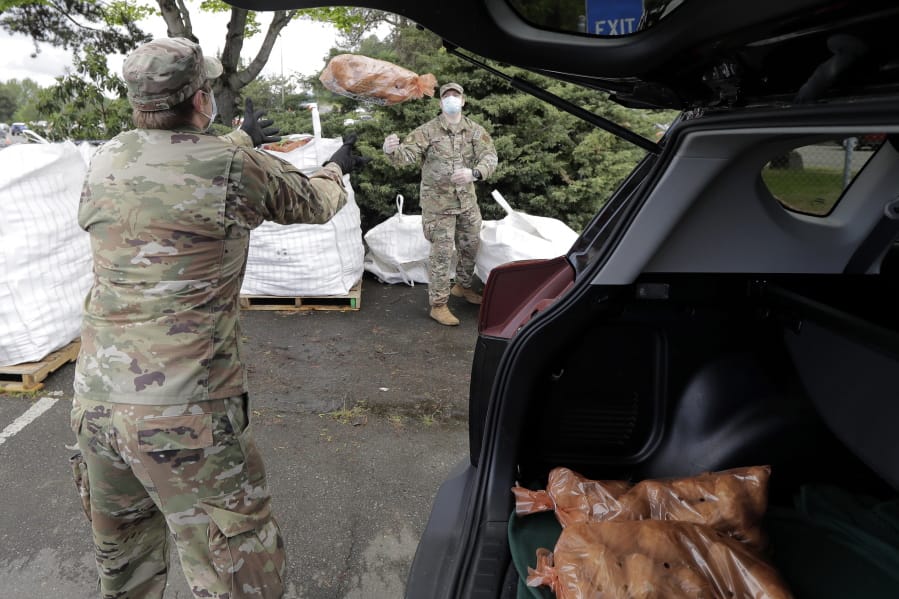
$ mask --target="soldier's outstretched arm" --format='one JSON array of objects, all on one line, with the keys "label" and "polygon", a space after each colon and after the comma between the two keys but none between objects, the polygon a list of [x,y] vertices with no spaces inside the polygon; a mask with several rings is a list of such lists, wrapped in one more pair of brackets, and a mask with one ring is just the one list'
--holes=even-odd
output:
[{"label": "soldier's outstretched arm", "polygon": [[309,178],[292,165],[278,158],[257,150],[237,150],[235,161],[240,160],[241,164],[234,167],[241,170],[232,177],[233,190],[236,215],[252,225],[253,216],[282,224],[304,223],[309,224],[321,224],[327,222],[347,203],[347,193],[343,184],[341,167],[334,163],[329,163]]}]

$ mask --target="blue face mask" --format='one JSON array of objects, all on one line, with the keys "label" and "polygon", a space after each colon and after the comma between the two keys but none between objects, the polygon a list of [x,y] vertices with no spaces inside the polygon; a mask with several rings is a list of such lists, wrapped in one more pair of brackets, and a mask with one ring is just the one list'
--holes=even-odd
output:
[{"label": "blue face mask", "polygon": [[457,96],[447,96],[441,99],[441,104],[443,112],[448,115],[455,115],[461,113],[462,105],[462,98]]},{"label": "blue face mask", "polygon": [[216,101],[213,93],[209,92],[205,92],[210,98],[212,106],[211,115],[200,112],[209,119],[209,123],[206,127],[206,131],[210,128],[213,122],[218,114]]}]

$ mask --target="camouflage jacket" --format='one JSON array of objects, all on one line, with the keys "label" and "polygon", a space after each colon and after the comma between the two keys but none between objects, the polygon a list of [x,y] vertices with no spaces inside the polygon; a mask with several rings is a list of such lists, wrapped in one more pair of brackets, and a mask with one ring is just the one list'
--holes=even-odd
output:
[{"label": "camouflage jacket", "polygon": [[422,174],[420,189],[420,202],[423,213],[457,213],[478,205],[474,183],[456,185],[449,179],[454,170],[461,168],[478,169],[485,180],[495,171],[498,160],[492,139],[482,126],[463,116],[459,124],[451,125],[442,114],[409,133],[394,153],[387,155],[394,165],[421,164]]},{"label": "camouflage jacket", "polygon": [[77,361],[74,388],[76,396],[99,401],[157,405],[195,402],[238,395],[246,391],[246,379],[239,346],[238,301],[247,258],[250,230],[267,220],[283,223],[325,223],[347,202],[340,167],[331,163],[310,179],[284,161],[252,148],[249,137],[241,130],[224,139],[189,129],[174,131],[136,129],[116,136],[96,151],[84,185],[78,215],[79,223],[91,236],[94,282],[84,305],[81,351]]}]

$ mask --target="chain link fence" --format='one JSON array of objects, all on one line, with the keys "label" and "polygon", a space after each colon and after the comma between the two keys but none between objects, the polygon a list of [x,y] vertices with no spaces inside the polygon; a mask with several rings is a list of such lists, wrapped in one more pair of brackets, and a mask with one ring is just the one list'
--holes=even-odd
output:
[{"label": "chain link fence", "polygon": [[781,155],[773,157],[763,169],[762,176],[772,194],[788,209],[807,214],[822,216],[829,214],[853,179],[885,140],[885,134],[867,135],[800,147]]}]

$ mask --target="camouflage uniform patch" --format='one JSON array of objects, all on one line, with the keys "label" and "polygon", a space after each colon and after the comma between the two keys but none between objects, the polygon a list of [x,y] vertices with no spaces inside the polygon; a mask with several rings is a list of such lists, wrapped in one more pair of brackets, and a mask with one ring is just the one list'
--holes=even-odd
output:
[{"label": "camouflage uniform patch", "polygon": [[470,287],[478,248],[481,219],[474,182],[456,186],[450,179],[453,172],[461,168],[478,169],[485,180],[495,171],[498,161],[493,142],[484,128],[464,116],[458,124],[452,125],[442,114],[410,133],[388,158],[394,165],[421,164],[422,174],[420,189],[420,199],[424,236],[432,243],[429,259],[429,301],[432,306],[446,304],[449,296],[454,241],[459,258],[456,268],[456,281],[465,287]]},{"label": "camouflage uniform patch", "polygon": [[240,351],[239,294],[246,265],[250,230],[267,220],[284,224],[328,222],[347,201],[340,167],[331,163],[309,178],[287,163],[253,148],[248,135],[240,130],[222,139],[187,128],[173,131],[139,129],[122,133],[104,144],[93,157],[79,205],[79,223],[90,235],[95,279],[84,306],[80,353],[75,367],[73,424],[83,456],[71,464],[81,498],[88,502],[103,597],[163,597],[169,553],[167,528],[172,531],[185,573],[196,596],[221,599],[281,597],[285,561],[283,540],[272,514],[263,464],[249,430],[245,403],[246,377]]},{"label": "camouflage uniform patch", "polygon": [[239,297],[251,231],[265,220],[281,223],[326,223],[347,202],[339,167],[331,163],[310,179],[289,164],[263,152],[230,144],[216,137],[195,131],[130,130],[115,137],[95,152],[79,206],[79,224],[90,233],[95,281],[85,303],[81,346],[74,382],[75,394],[88,399],[158,405],[183,403],[239,395],[247,390],[239,346]]},{"label": "camouflage uniform patch", "polygon": [[423,216],[422,223],[425,238],[431,243],[428,267],[429,282],[428,290],[429,302],[431,306],[446,305],[450,294],[451,271],[454,255],[454,241],[458,256],[455,272],[455,281],[465,287],[471,287],[475,261],[480,242],[479,235],[482,221],[480,212],[477,207],[455,214],[430,214]]},{"label": "camouflage uniform patch", "polygon": [[133,107],[142,111],[156,111],[170,109],[188,98],[208,80],[214,80],[222,74],[222,65],[217,58],[203,56],[200,46],[194,42],[185,38],[160,38],[144,44],[131,53],[126,59],[123,65],[123,75],[128,91],[128,98]]},{"label": "camouflage uniform patch", "polygon": [[282,597],[285,565],[284,542],[272,512],[263,463],[252,435],[245,396],[168,406],[134,405],[75,399],[70,422],[77,437],[90,480],[90,511],[102,598],[163,597],[170,554],[166,526],[172,531],[186,577],[195,596],[221,599]]},{"label": "camouflage uniform patch", "polygon": [[453,172],[461,168],[477,168],[485,179],[489,178],[495,170],[498,162],[492,139],[483,127],[463,116],[459,124],[451,125],[443,114],[412,131],[387,158],[396,166],[421,164],[422,177],[420,188],[420,202],[423,213],[456,213],[478,206],[474,183],[456,185],[449,179]]}]

